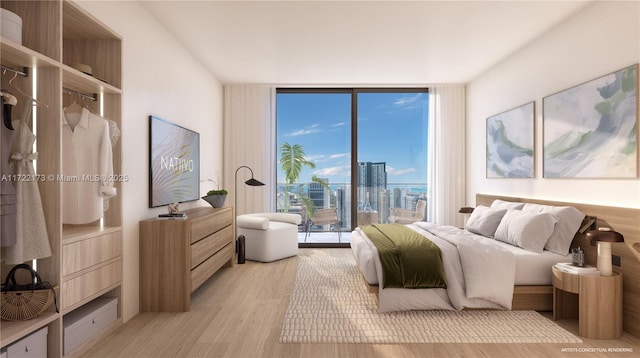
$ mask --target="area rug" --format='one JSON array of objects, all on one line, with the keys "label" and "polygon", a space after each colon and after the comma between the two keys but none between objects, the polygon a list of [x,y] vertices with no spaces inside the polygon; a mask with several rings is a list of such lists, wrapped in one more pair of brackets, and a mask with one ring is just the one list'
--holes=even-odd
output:
[{"label": "area rug", "polygon": [[376,294],[369,291],[352,256],[314,256],[298,256],[299,265],[295,283],[283,324],[279,341],[283,343],[582,343],[580,339],[535,311],[507,311],[489,310],[449,311],[416,311],[385,313],[378,313]]}]

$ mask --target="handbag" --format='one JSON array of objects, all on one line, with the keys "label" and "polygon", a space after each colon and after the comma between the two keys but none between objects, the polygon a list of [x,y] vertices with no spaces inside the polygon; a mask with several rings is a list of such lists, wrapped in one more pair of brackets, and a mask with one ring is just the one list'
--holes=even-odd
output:
[{"label": "handbag", "polygon": [[[3,320],[13,321],[28,320],[36,317],[47,309],[53,302],[55,305],[56,312],[60,312],[57,305],[56,293],[57,285],[55,288],[47,282],[43,282],[38,273],[28,264],[20,264],[13,267],[8,274],[1,288],[1,299],[0,318]],[[21,269],[29,271],[31,275],[31,282],[27,284],[17,284],[15,276],[16,272]]]}]

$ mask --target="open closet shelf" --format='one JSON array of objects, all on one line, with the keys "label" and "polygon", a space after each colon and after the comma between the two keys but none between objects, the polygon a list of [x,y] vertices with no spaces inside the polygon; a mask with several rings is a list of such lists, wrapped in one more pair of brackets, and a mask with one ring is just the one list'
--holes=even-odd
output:
[{"label": "open closet shelf", "polygon": [[63,71],[63,87],[72,88],[77,91],[88,94],[99,93],[121,94],[122,93],[121,89],[79,71],[67,65],[62,65]]},{"label": "open closet shelf", "polygon": [[2,65],[13,67],[16,69],[27,67],[58,67],[58,62],[42,54],[4,38],[0,36],[1,45],[0,52],[2,55]]},{"label": "open closet shelf", "polygon": [[2,322],[2,340],[3,344],[7,343],[8,344],[12,343],[35,330],[45,326],[57,319],[59,315],[54,311],[50,310],[31,320],[14,322]]}]

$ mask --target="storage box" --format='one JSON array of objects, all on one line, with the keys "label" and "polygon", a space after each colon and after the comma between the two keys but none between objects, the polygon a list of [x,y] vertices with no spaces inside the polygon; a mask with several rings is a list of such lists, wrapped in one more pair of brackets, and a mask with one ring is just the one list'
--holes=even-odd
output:
[{"label": "storage box", "polygon": [[20,340],[8,346],[6,350],[6,358],[14,358],[18,357],[31,358],[47,358],[47,340],[48,328],[44,327]]},{"label": "storage box", "polygon": [[98,334],[117,319],[117,306],[118,302],[117,298],[98,298],[63,316],[64,335],[63,354],[68,354],[85,342]]},{"label": "storage box", "polygon": [[0,35],[5,38],[22,45],[22,18],[16,14],[8,10],[4,9],[0,9]]}]

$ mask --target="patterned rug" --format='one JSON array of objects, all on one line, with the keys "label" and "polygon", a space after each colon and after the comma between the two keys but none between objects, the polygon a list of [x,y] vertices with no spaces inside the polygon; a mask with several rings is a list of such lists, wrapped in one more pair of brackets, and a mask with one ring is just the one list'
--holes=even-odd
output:
[{"label": "patterned rug", "polygon": [[352,256],[298,256],[299,265],[294,287],[285,316],[279,342],[284,343],[489,343],[582,343],[580,339],[535,311],[501,311],[493,310],[447,311],[416,311],[385,313],[378,313],[376,293],[370,293]]}]

